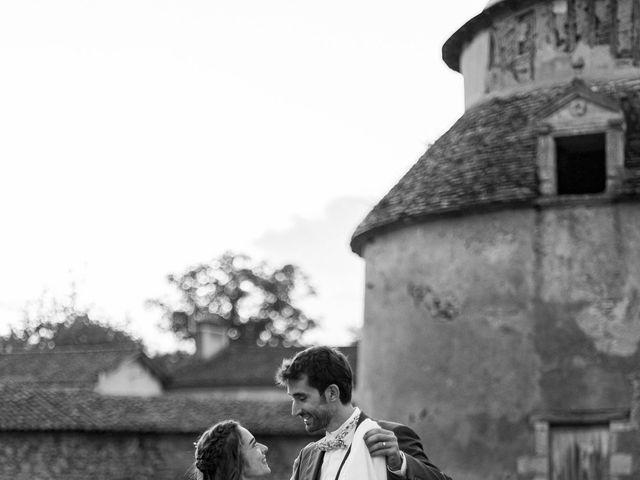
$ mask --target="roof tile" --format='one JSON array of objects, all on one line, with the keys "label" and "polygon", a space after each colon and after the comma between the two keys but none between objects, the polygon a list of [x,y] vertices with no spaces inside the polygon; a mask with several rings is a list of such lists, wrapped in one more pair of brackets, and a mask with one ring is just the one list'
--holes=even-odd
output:
[{"label": "roof tile", "polygon": [[303,423],[290,415],[289,401],[256,401],[198,397],[191,395],[174,394],[155,397],[136,397],[104,396],[87,389],[58,389],[6,384],[0,386],[0,431],[83,431],[173,433],[200,432],[220,420],[231,418],[236,419],[256,434],[304,435]]},{"label": "roof tile", "polygon": [[0,354],[0,378],[4,382],[44,385],[48,384],[57,385],[92,387],[97,383],[99,374],[113,369],[128,359],[138,358],[162,380],[164,374],[142,352],[138,347],[119,348],[102,346],[95,348],[85,347],[63,348],[59,347],[55,349],[42,351],[28,351],[4,354]]},{"label": "roof tile", "polygon": [[[303,348],[269,347],[249,347],[232,344],[210,360],[203,362],[196,361],[173,372],[171,381],[167,385],[167,389],[193,388],[267,386],[275,387],[275,374],[283,359],[292,357]],[[357,347],[340,347],[339,350],[347,356],[354,369],[357,361]]]}]

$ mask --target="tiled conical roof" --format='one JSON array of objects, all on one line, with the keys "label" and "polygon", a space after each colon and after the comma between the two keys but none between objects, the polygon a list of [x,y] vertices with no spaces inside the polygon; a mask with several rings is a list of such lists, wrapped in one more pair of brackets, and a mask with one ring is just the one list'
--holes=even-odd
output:
[{"label": "tiled conical roof", "polygon": [[[537,134],[537,112],[567,94],[573,86],[568,84],[535,90],[505,98],[494,98],[469,109],[445,134],[436,141],[418,161],[372,210],[357,228],[351,240],[351,249],[359,255],[367,239],[385,231],[447,213],[521,205],[531,205],[539,196],[536,162]],[[592,85],[599,91],[619,100],[626,118],[627,128],[626,132],[625,161],[628,168],[622,194],[626,196],[640,196],[640,79]]]}]

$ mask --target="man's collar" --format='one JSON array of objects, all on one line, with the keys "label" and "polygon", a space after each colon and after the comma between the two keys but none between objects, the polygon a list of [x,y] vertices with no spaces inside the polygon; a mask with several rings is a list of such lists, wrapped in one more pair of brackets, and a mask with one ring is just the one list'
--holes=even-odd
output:
[{"label": "man's collar", "polygon": [[350,445],[358,425],[361,411],[356,407],[349,417],[339,428],[332,432],[327,432],[324,438],[316,443],[316,447],[320,450],[327,451],[346,448]]},{"label": "man's collar", "polygon": [[[325,438],[335,438],[339,435],[343,437],[351,431],[354,430],[357,425],[358,421],[361,411],[357,406],[352,413],[342,425],[332,432],[326,432]],[[346,431],[346,433],[342,433]]]}]

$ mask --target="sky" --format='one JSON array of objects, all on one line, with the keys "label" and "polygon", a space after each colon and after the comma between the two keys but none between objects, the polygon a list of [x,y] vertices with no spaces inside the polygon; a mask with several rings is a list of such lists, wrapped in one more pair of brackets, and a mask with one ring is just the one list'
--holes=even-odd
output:
[{"label": "sky", "polygon": [[303,307],[321,324],[312,341],[340,345],[348,343],[363,320],[364,262],[348,248],[354,228],[434,141],[463,113],[463,76],[448,69],[441,58],[441,46],[452,33],[482,10],[487,0],[428,1],[296,0],[22,0],[0,2],[0,285],[0,334],[20,324],[25,307],[40,298],[64,298],[74,289],[79,306],[89,309],[95,318],[127,328],[157,353],[177,348],[172,337],[159,331],[160,312],[147,306],[147,300],[171,295],[166,276],[229,251],[244,252],[275,265],[293,261],[307,273],[318,294],[303,301]]}]

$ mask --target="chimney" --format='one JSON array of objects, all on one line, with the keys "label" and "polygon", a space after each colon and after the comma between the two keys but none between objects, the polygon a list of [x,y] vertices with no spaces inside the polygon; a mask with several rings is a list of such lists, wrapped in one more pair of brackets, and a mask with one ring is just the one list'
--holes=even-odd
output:
[{"label": "chimney", "polygon": [[212,314],[211,316],[197,322],[195,326],[196,354],[199,360],[207,360],[211,358],[219,352],[226,348],[229,342],[229,338],[227,335],[227,329],[223,326],[223,321],[219,316]]}]

